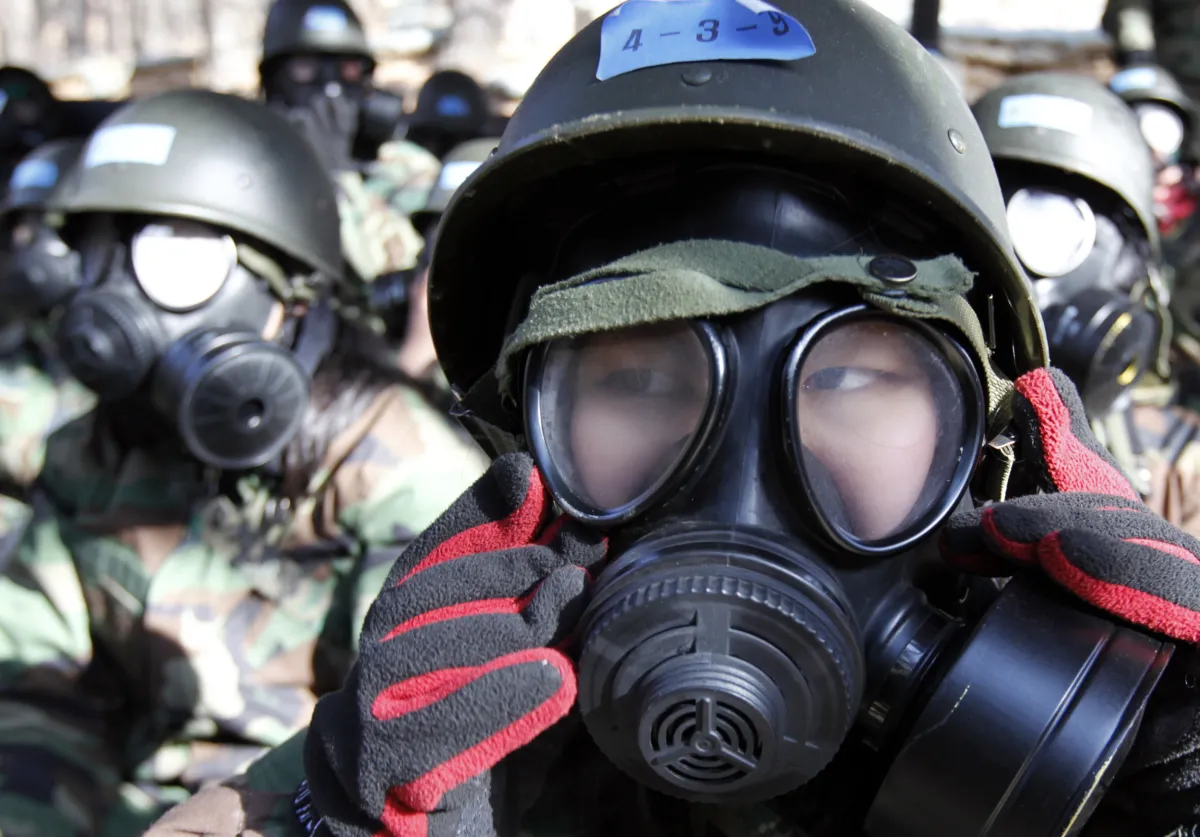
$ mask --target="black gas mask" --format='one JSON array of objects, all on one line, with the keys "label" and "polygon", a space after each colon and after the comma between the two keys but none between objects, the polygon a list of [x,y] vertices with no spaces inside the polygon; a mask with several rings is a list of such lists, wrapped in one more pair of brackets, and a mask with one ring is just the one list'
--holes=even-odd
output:
[{"label": "black gas mask", "polygon": [[271,340],[262,336],[278,315],[279,304],[264,280],[239,261],[238,246],[230,236],[204,224],[172,219],[148,219],[122,233],[103,217],[90,220],[80,247],[84,288],[68,303],[58,331],[63,359],[76,378],[106,402],[121,402],[131,409],[149,407],[172,423],[190,454],[209,466],[236,471],[270,463],[297,432],[307,404],[312,374],[333,343],[335,325],[328,307],[318,303],[302,321],[283,316],[278,338]]},{"label": "black gas mask", "polygon": [[3,260],[4,270],[0,283],[0,294],[9,308],[27,316],[34,316],[44,314],[67,300],[79,287],[81,269],[78,254],[69,248],[55,229],[48,225],[40,213],[16,213],[7,220],[5,227],[9,239],[8,251]]},{"label": "black gas mask", "polygon": [[1090,415],[1102,415],[1154,365],[1158,357],[1164,326],[1162,313],[1168,301],[1144,239],[1135,232],[1136,222],[1118,209],[1111,211],[1093,208],[1093,203],[1069,192],[1054,188],[1024,187],[1006,192],[1009,225],[1017,254],[1031,276],[1044,320],[1053,363],[1067,373],[1076,385]]},{"label": "black gas mask", "polygon": [[338,56],[313,53],[294,55],[273,60],[263,71],[262,84],[268,103],[284,109],[304,108],[315,98],[341,99],[353,104],[358,122],[353,137],[352,155],[357,160],[374,160],[380,145],[392,138],[403,118],[403,99],[395,94],[372,87],[371,81],[375,61],[367,57],[350,55]]},{"label": "black gas mask", "polygon": [[[850,739],[900,754],[867,820],[870,835],[1054,834],[1089,801],[1102,768],[1125,744],[1161,666],[1160,644],[1011,584],[977,625],[966,625],[932,606],[915,582],[935,560],[932,534],[963,499],[983,444],[985,419],[981,386],[971,357],[954,338],[922,321],[891,316],[836,294],[809,292],[723,321],[652,325],[551,342],[532,352],[526,372],[527,435],[550,488],[568,514],[609,529],[613,561],[597,580],[592,601],[580,625],[579,708],[599,749],[639,782],[662,793],[698,802],[745,803],[787,793],[815,777]],[[1005,751],[949,831],[930,828],[946,785],[920,783],[937,766],[985,746]],[[910,729],[915,722],[946,731],[923,741]],[[1052,641],[1059,650],[1038,660],[1039,643]],[[1026,768],[1044,784],[1022,785]]]}]

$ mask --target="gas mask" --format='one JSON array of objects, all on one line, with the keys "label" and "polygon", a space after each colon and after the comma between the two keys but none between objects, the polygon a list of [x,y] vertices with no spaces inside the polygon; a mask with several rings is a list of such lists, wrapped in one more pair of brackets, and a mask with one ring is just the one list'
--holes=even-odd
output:
[{"label": "gas mask", "polygon": [[1168,301],[1166,290],[1149,258],[1147,245],[1132,232],[1135,223],[1113,214],[1096,212],[1088,201],[1063,191],[1038,187],[1019,188],[1008,197],[1008,221],[1016,252],[1031,276],[1044,320],[1053,363],[1072,378],[1090,415],[1103,415],[1157,362],[1164,333],[1163,312]]},{"label": "gas mask", "polygon": [[1,292],[8,306],[27,315],[43,314],[65,301],[79,287],[80,275],[79,257],[38,214],[23,213],[11,222],[9,251],[6,257]]},{"label": "gas mask", "polygon": [[59,342],[65,363],[77,379],[105,401],[150,408],[172,423],[190,454],[208,466],[241,471],[270,463],[299,429],[306,408],[312,374],[333,343],[335,325],[328,307],[318,303],[302,321],[284,317],[276,339],[263,338],[264,332],[276,322],[280,305],[264,280],[242,264],[233,238],[200,223],[171,219],[146,220],[129,235],[122,235],[103,218],[92,219],[81,243],[83,288],[68,304],[59,327]]},{"label": "gas mask", "polygon": [[[867,833],[881,837],[954,834],[1027,835],[1068,833],[1118,764],[1167,656],[1160,643],[1085,614],[1014,581],[978,620],[962,622],[931,605],[916,580],[935,559],[936,530],[964,499],[983,446],[986,414],[976,363],[955,337],[925,321],[888,314],[826,284],[729,318],[651,324],[544,342],[529,352],[525,368],[526,438],[556,500],[569,515],[607,530],[612,558],[579,625],[579,710],[595,743],[611,761],[646,787],[694,802],[740,804],[780,796],[813,779],[850,740],[896,755],[867,819]],[[942,779],[961,786],[947,765],[983,751],[996,753],[976,794],[947,819]],[[884,259],[875,262],[892,272],[912,262]]]},{"label": "gas mask", "polygon": [[1187,127],[1182,116],[1175,109],[1156,102],[1138,102],[1133,107],[1142,135],[1153,154],[1156,165],[1159,169],[1176,164],[1180,161],[1187,136]]}]

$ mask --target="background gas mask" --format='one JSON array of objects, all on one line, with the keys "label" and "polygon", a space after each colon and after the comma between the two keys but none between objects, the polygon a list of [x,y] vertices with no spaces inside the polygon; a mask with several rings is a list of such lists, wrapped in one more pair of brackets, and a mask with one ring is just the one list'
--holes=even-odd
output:
[{"label": "background gas mask", "polygon": [[1167,292],[1131,213],[1104,206],[1106,202],[1086,200],[1067,188],[1035,185],[1010,186],[1006,191],[1009,227],[1017,254],[1030,274],[1044,319],[1053,363],[1067,373],[1077,386],[1089,415],[1104,415],[1158,360],[1164,335]]},{"label": "background gas mask", "polygon": [[1156,166],[1160,168],[1180,163],[1187,138],[1187,128],[1183,118],[1177,110],[1157,102],[1141,102],[1133,105],[1133,109],[1137,117],[1142,134],[1154,155]]},{"label": "background gas mask", "polygon": [[0,286],[0,294],[11,309],[26,315],[43,314],[63,302],[78,288],[80,279],[80,264],[78,254],[71,250],[41,213],[15,213],[6,220],[4,227],[9,239]]},{"label": "background gas mask", "polygon": [[172,423],[190,454],[211,467],[239,470],[262,466],[278,455],[300,426],[308,398],[312,373],[333,342],[334,322],[327,306],[317,303],[302,321],[287,317],[265,281],[239,261],[238,246],[230,235],[201,223],[167,218],[144,219],[122,230],[106,216],[91,217],[81,237],[83,288],[68,304],[58,331],[63,359],[77,379],[108,402],[123,401],[137,407],[148,406]]}]

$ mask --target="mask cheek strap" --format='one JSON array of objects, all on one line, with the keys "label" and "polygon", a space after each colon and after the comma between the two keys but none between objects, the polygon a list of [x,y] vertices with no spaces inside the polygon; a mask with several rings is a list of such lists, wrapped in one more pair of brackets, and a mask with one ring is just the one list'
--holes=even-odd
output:
[{"label": "mask cheek strap", "polygon": [[336,338],[338,327],[337,318],[327,300],[319,300],[300,322],[299,335],[292,353],[296,361],[311,380],[322,360],[330,354]]}]

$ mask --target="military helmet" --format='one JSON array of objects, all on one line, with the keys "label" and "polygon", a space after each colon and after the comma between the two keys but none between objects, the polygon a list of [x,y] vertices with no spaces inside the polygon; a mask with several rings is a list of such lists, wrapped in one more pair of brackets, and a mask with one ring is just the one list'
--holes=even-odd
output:
[{"label": "military helmet", "polygon": [[485,161],[500,142],[499,138],[492,137],[471,140],[457,146],[449,152],[442,164],[438,179],[426,199],[424,207],[420,210],[412,213],[411,218],[415,227],[420,230],[439,217],[445,210],[457,188]]},{"label": "military helmet", "polygon": [[78,160],[85,141],[79,139],[61,139],[44,143],[25,156],[14,169],[11,175],[1,212],[7,213],[22,210],[43,210],[53,193]]},{"label": "military helmet", "polygon": [[1158,103],[1169,107],[1177,112],[1189,127],[1192,123],[1195,115],[1195,104],[1170,72],[1160,67],[1147,65],[1127,68],[1118,72],[1111,77],[1108,84],[1109,88],[1129,106],[1141,103]]},{"label": "military helmet", "polygon": [[179,217],[205,222],[243,234],[335,279],[342,277],[342,258],[335,187],[313,149],[285,118],[260,103],[208,90],[174,90],[128,104],[104,120],[88,141],[79,162],[53,198],[51,208],[67,213],[122,213]]},{"label": "military helmet", "polygon": [[444,70],[433,73],[419,91],[416,107],[408,120],[409,131],[418,133],[425,129],[436,129],[457,134],[477,136],[485,130],[488,118],[489,108],[487,97],[481,86],[470,75],[454,70]]},{"label": "military helmet", "polygon": [[1088,179],[1114,193],[1135,212],[1155,252],[1160,244],[1152,194],[1155,180],[1153,160],[1134,115],[1121,99],[1093,78],[1066,74],[1041,72],[1012,77],[980,98],[973,109],[996,163],[1015,162],[1036,164]]},{"label": "military helmet", "polygon": [[345,0],[274,0],[269,9],[264,30],[260,72],[271,60],[298,54],[320,54],[362,57],[373,61],[373,56],[360,20]]},{"label": "military helmet", "polygon": [[[619,177],[635,173],[638,158],[697,152],[750,160],[779,168],[821,172],[830,164],[856,172],[867,182],[926,207],[940,228],[960,243],[955,251],[980,276],[979,291],[995,310],[997,332],[1013,353],[997,360],[1016,373],[1046,363],[1045,341],[1036,303],[1008,236],[1004,204],[990,156],[968,105],[946,72],[911,35],[863,2],[853,0],[776,0],[773,11],[758,18],[766,32],[788,28],[782,11],[801,23],[816,52],[795,60],[699,61],[648,66],[597,80],[607,17],[592,22],[562,48],[536,78],[513,115],[497,150],[454,195],[441,221],[431,266],[430,321],[439,357],[451,384],[465,391],[493,367],[507,328],[506,318],[524,291],[531,255],[545,251],[554,200],[580,187],[564,175],[613,163]],[[647,49],[652,33],[634,30],[620,43],[606,43],[604,53],[617,56],[634,47]],[[710,36],[711,23],[680,20],[700,40]]]}]

